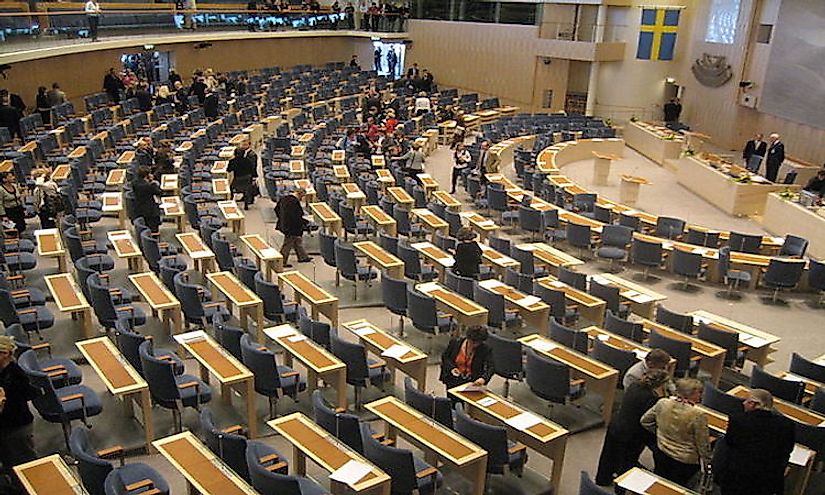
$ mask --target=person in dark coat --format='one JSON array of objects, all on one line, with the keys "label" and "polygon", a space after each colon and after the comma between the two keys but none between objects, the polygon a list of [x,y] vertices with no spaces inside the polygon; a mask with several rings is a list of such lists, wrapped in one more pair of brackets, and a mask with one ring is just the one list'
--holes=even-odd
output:
[{"label": "person in dark coat", "polygon": [[38,113],[40,113],[42,122],[46,125],[49,125],[51,121],[51,106],[48,95],[46,87],[40,86],[38,89],[38,93],[36,97],[36,109]]},{"label": "person in dark coat", "polygon": [[138,107],[142,112],[146,112],[152,110],[153,106],[153,96],[149,90],[148,84],[144,83],[140,83],[140,84],[135,92],[135,97],[138,101]]},{"label": "person in dark coat", "polygon": [[117,74],[114,68],[110,68],[106,75],[104,76],[103,85],[103,90],[107,93],[114,104],[119,104],[120,100],[120,91],[124,89],[125,87],[121,79]]},{"label": "person in dark coat", "polygon": [[767,150],[766,165],[766,171],[765,178],[772,182],[776,182],[779,169],[783,163],[785,158],[784,143],[781,142],[779,134],[774,133],[770,135],[771,142]]},{"label": "person in dark coat", "polygon": [[667,123],[678,123],[682,109],[682,106],[678,98],[674,98],[664,105],[664,121]]},{"label": "person in dark coat", "polygon": [[243,194],[244,207],[248,210],[249,205],[254,201],[253,185],[255,177],[257,177],[257,156],[250,149],[249,141],[245,139],[236,149],[233,157],[229,162],[227,171],[233,174],[233,179],[231,185],[231,189],[234,194]]},{"label": "person in dark coat", "polygon": [[748,141],[743,151],[743,158],[745,165],[751,172],[758,173],[759,168],[762,160],[766,154],[767,150],[767,143],[764,139],[762,134],[756,133],[754,138]]},{"label": "person in dark coat", "polygon": [[492,350],[486,343],[488,336],[486,328],[482,326],[472,326],[466,331],[466,336],[451,339],[441,358],[440,381],[445,384],[448,389],[467,383],[472,383],[479,386],[483,386],[489,382],[493,374]]},{"label": "person in dark coat", "polygon": [[666,394],[666,389],[670,376],[667,371],[660,369],[651,369],[644,374],[641,380],[632,384],[625,391],[619,410],[614,414],[608,427],[601,453],[595,480],[598,485],[611,486],[616,477],[637,465],[640,456],[645,447],[655,446],[655,436],[643,428],[640,423],[641,416]]},{"label": "person in dark coat", "polygon": [[794,425],[791,420],[773,410],[773,398],[769,391],[754,388],[743,404],[744,412],[730,416],[726,433],[723,440],[727,449],[723,462],[714,471],[715,479],[721,487],[722,495],[780,495],[784,493],[784,473],[795,444]]},{"label": "person in dark coat", "polygon": [[182,82],[182,79],[180,75],[176,73],[175,69],[171,69],[170,68],[168,80],[169,78],[169,83],[174,86],[175,82]]},{"label": "person in dark coat", "polygon": [[138,165],[151,169],[154,165],[155,159],[155,151],[153,147],[152,139],[149,137],[143,137],[138,143],[135,152],[135,159]]},{"label": "person in dark coat", "polygon": [[19,137],[22,142],[24,140],[20,125],[20,121],[23,117],[21,112],[16,108],[10,104],[8,94],[5,90],[0,91],[0,127],[7,127],[12,138]]},{"label": "person in dark coat", "polygon": [[0,339],[0,458],[5,474],[11,475],[13,466],[34,460],[38,457],[34,447],[33,426],[34,418],[27,403],[39,396],[39,390],[32,386],[27,376],[21,367],[14,360],[16,345],[12,337],[2,335]]},{"label": "person in dark coat", "polygon": [[302,236],[307,224],[301,202],[305,195],[305,190],[301,189],[297,189],[292,192],[282,197],[276,205],[275,210],[278,220],[276,228],[284,234],[285,238],[281,250],[284,260],[284,267],[293,266],[288,263],[290,251],[295,250],[299,262],[304,263],[313,261],[305,250],[302,243]]},{"label": "person in dark coat", "polygon": [[205,82],[203,77],[195,77],[192,84],[189,89],[189,95],[195,95],[199,102],[202,106],[206,97],[207,84]]},{"label": "person in dark coat", "polygon": [[456,247],[454,258],[455,263],[452,269],[457,274],[463,277],[478,278],[483,252],[476,241],[476,234],[470,227],[462,227],[458,232],[456,236],[458,243]]},{"label": "person in dark coat", "polygon": [[213,90],[208,90],[203,105],[205,117],[210,121],[213,121],[217,119],[219,114],[219,97],[217,93]]},{"label": "person in dark coat", "polygon": [[143,217],[147,226],[154,233],[158,233],[161,220],[161,214],[157,199],[164,195],[162,191],[147,167],[139,167],[137,171],[137,176],[132,183],[136,216]]}]

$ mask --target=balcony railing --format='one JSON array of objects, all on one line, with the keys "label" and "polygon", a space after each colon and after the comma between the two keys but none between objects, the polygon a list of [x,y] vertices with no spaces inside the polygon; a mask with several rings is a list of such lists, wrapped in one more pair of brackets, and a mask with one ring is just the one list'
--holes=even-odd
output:
[{"label": "balcony railing", "polygon": [[624,42],[628,40],[629,29],[627,25],[621,25],[609,24],[605,25],[593,24],[581,24],[577,26],[572,23],[543,23],[540,28],[540,38],[571,41],[590,42],[594,42],[597,37],[597,33],[600,29],[604,30],[603,42]]}]

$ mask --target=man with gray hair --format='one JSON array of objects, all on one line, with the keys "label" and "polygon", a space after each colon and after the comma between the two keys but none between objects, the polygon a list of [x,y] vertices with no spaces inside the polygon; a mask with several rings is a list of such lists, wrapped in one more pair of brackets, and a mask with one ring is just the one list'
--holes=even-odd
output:
[{"label": "man with gray hair", "polygon": [[773,410],[773,398],[770,392],[762,389],[753,389],[743,403],[743,413],[730,415],[727,430],[723,440],[727,451],[718,466],[714,463],[714,475],[722,490],[722,495],[781,495],[784,491],[784,473],[795,443],[793,422],[789,419]]}]

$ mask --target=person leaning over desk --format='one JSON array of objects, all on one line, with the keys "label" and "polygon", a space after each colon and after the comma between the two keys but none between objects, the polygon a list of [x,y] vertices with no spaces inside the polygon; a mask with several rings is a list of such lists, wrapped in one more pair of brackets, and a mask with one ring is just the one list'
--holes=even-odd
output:
[{"label": "person leaning over desk", "polygon": [[452,338],[441,357],[440,381],[449,389],[462,384],[471,383],[482,386],[489,382],[493,374],[492,350],[486,343],[488,335],[486,328],[482,326],[472,326],[467,331],[465,337]]}]

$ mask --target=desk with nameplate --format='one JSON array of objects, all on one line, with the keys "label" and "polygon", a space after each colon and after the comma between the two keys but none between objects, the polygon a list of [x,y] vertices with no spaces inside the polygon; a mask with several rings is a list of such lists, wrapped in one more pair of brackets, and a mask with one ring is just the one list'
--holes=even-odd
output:
[{"label": "desk with nameplate", "polygon": [[418,390],[424,392],[426,384],[427,366],[427,354],[406,342],[391,335],[379,327],[364,319],[360,319],[344,323],[343,327],[355,334],[363,345],[371,352],[383,359],[392,375],[390,383],[394,383],[394,375],[396,369],[416,380]]},{"label": "desk with nameplate", "polygon": [[215,256],[214,252],[202,241],[198,233],[191,232],[181,233],[176,234],[176,238],[183,248],[186,253],[193,261],[197,270],[204,274],[212,270],[214,266]]},{"label": "desk with nameplate", "polygon": [[35,231],[35,236],[38,255],[45,258],[57,258],[58,272],[65,273],[67,269],[66,251],[62,244],[61,236],[57,228],[41,229]]},{"label": "desk with nameplate", "polygon": [[245,230],[245,216],[242,210],[234,200],[226,200],[222,201],[218,201],[217,206],[222,215],[229,225],[232,232],[238,235],[242,235]]},{"label": "desk with nameplate", "polygon": [[315,284],[299,271],[295,270],[278,274],[278,283],[283,293],[283,284],[289,285],[294,291],[295,300],[299,303],[306,301],[310,306],[310,314],[313,320],[319,320],[319,314],[324,314],[329,320],[334,328],[338,326],[338,310],[339,302],[338,298],[329,293]]},{"label": "desk with nameplate", "polygon": [[[267,280],[271,281],[273,271],[277,273],[283,271],[283,256],[280,251],[270,246],[260,233],[243,235],[239,238],[252,254],[259,270],[263,271]],[[265,272],[263,265],[265,265]]]},{"label": "desk with nameplate", "polygon": [[404,264],[402,260],[388,252],[372,241],[362,241],[353,243],[353,248],[365,255],[369,263],[380,271],[386,272],[390,276],[396,279],[404,279]]},{"label": "desk with nameplate", "polygon": [[114,213],[118,218],[119,227],[122,229],[126,229],[126,216],[127,218],[126,209],[123,203],[123,196],[122,192],[104,192],[99,196],[102,204],[101,209],[103,213]]},{"label": "desk with nameplate", "polygon": [[644,332],[649,334],[655,331],[659,334],[671,339],[686,342],[691,342],[692,360],[699,359],[699,367],[709,372],[711,376],[711,382],[718,386],[724,367],[726,353],[725,349],[716,345],[667,326],[645,318],[639,318],[638,322],[642,324]]},{"label": "desk with nameplate", "polygon": [[132,237],[131,232],[127,230],[107,231],[107,238],[114,248],[116,256],[120,259],[126,259],[128,266],[129,273],[139,273],[143,271],[143,255],[137,243]]},{"label": "desk with nameplate", "polygon": [[488,320],[488,310],[479,304],[460,295],[435,282],[416,284],[415,289],[420,292],[434,299],[438,308],[442,311],[451,314],[453,319],[463,326],[468,327],[476,325],[486,325]]},{"label": "desk with nameplate", "polygon": [[426,229],[430,231],[432,235],[432,240],[435,241],[437,232],[440,232],[446,236],[448,232],[449,224],[444,220],[428,209],[426,208],[414,208],[410,211],[415,217],[419,219]]},{"label": "desk with nameplate", "polygon": [[359,214],[360,208],[366,203],[366,196],[356,183],[347,182],[341,185],[341,187],[344,193],[346,202],[352,207],[355,214]]},{"label": "desk with nameplate", "polygon": [[392,216],[388,214],[377,205],[366,205],[361,208],[361,213],[367,221],[368,221],[375,227],[377,232],[379,229],[383,230],[386,235],[393,237],[397,236],[397,222]]},{"label": "desk with nameplate", "polygon": [[340,236],[342,228],[342,219],[336,212],[332,210],[328,204],[324,202],[317,202],[309,204],[310,209],[315,217],[323,228],[329,233],[336,236]]},{"label": "desk with nameplate", "polygon": [[13,470],[23,487],[29,495],[89,495],[87,491],[63,459],[60,454],[54,454],[12,467]]},{"label": "desk with nameplate", "polygon": [[387,192],[393,201],[400,206],[405,209],[411,209],[415,203],[414,199],[410,195],[404,188],[397,186],[387,187]]},{"label": "desk with nameplate", "polygon": [[434,266],[439,275],[439,280],[444,281],[445,279],[445,272],[451,268],[455,263],[454,257],[445,251],[431,243],[424,241],[410,244],[410,247],[414,249],[424,256],[425,260]]},{"label": "desk with nameplate", "polygon": [[566,300],[577,307],[579,314],[584,318],[598,326],[602,326],[605,318],[606,302],[603,300],[563,282],[552,276],[547,276],[534,281],[543,287],[553,290],[557,290],[565,293]]},{"label": "desk with nameplate", "polygon": [[108,172],[105,184],[107,188],[115,189],[119,189],[123,187],[125,183],[126,177],[126,169],[120,168],[116,168],[118,169],[113,169]]},{"label": "desk with nameplate", "polygon": [[262,341],[263,337],[264,315],[263,301],[259,298],[257,294],[243,284],[230,272],[215,272],[206,274],[206,279],[216,288],[212,292],[213,300],[217,300],[218,293],[222,293],[225,297],[226,306],[231,314],[233,306],[239,310],[237,316],[244,330],[249,330],[248,319],[254,319],[256,326],[258,341]]},{"label": "desk with nameplate", "polygon": [[475,212],[461,212],[460,217],[466,221],[473,230],[477,232],[481,240],[485,241],[491,233],[493,233],[501,228],[492,220],[487,218]]},{"label": "desk with nameplate", "polygon": [[738,333],[739,346],[745,346],[745,358],[763,367],[774,361],[770,355],[776,351],[775,345],[779,343],[781,339],[776,336],[749,326],[704,310],[699,310],[689,313],[698,329],[699,322],[718,330]]},{"label": "desk with nameplate", "polygon": [[[83,334],[86,338],[90,338],[94,336],[92,311],[91,307],[70,273],[61,273],[53,275],[45,276],[44,279],[51,295],[60,312],[71,314],[73,320],[77,316],[81,321]],[[19,309],[16,313],[21,314],[29,312],[35,312],[34,308]]]},{"label": "desk with nameplate", "polygon": [[176,224],[176,228],[178,232],[185,232],[185,211],[180,196],[165,196],[161,198],[160,208],[162,211],[164,216],[173,219]]},{"label": "desk with nameplate", "polygon": [[537,329],[544,329],[549,325],[550,311],[550,306],[538,297],[531,294],[526,294],[496,279],[489,279],[477,282],[478,286],[493,293],[503,296],[507,307],[513,308],[520,313],[525,323]]},{"label": "desk with nameplate", "polygon": [[221,200],[231,199],[232,195],[229,180],[226,178],[213,178],[212,181],[212,194]]},{"label": "desk with nameplate", "polygon": [[655,310],[657,304],[667,299],[667,296],[658,293],[638,284],[629,281],[611,273],[604,273],[590,276],[591,283],[595,282],[604,285],[612,287],[618,287],[620,297],[629,303],[632,312],[646,318],[653,318]]},{"label": "desk with nameplate", "polygon": [[153,316],[160,317],[163,323],[164,328],[171,334],[180,334],[183,330],[183,319],[180,302],[174,294],[159,280],[154,272],[148,272],[129,275],[128,279],[135,286],[142,297],[151,308]]}]

